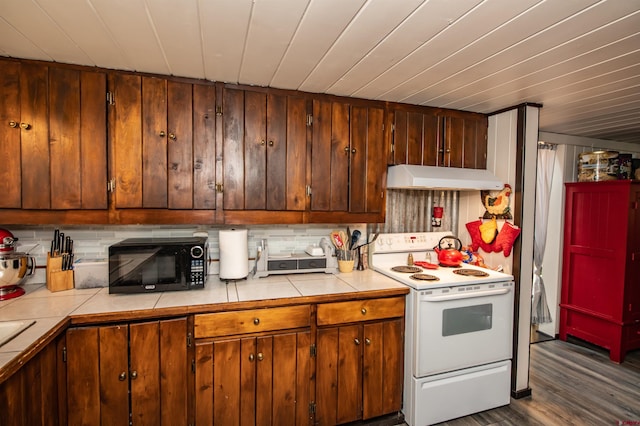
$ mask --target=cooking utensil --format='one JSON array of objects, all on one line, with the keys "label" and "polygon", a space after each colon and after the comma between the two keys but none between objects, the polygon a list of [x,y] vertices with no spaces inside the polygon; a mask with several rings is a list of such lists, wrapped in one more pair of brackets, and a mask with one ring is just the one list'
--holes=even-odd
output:
[{"label": "cooking utensil", "polygon": [[378,232],[374,234],[373,238],[365,243],[361,244],[354,248],[354,249],[358,249],[365,246],[369,245],[376,241],[379,235],[379,232]]},{"label": "cooking utensil", "polygon": [[344,241],[342,237],[340,235],[340,231],[334,231],[330,233],[331,241],[338,251],[339,250],[344,250]]},{"label": "cooking utensil", "polygon": [[354,248],[358,241],[361,235],[361,233],[359,230],[355,230],[351,235],[350,240],[350,248]]},{"label": "cooking utensil", "polygon": [[438,246],[433,249],[437,254],[440,265],[444,266],[453,267],[460,266],[463,259],[463,255],[460,251],[462,244],[460,240],[453,236],[445,236],[440,239]]}]

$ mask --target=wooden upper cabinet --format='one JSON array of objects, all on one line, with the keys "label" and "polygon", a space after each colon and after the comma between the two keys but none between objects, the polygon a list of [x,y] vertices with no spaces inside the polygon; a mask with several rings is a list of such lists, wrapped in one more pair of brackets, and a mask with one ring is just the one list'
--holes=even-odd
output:
[{"label": "wooden upper cabinet", "polygon": [[306,149],[306,98],[265,91],[255,91],[232,88],[225,88],[223,101],[224,117],[224,140],[223,144],[224,170],[224,209],[229,210],[272,210],[276,211],[305,210]]},{"label": "wooden upper cabinet", "polygon": [[198,209],[216,209],[216,122],[215,117],[216,95],[215,86],[185,83],[159,78],[117,73],[112,75],[112,87],[115,103],[112,107],[112,121],[113,135],[112,142],[113,158],[112,171],[115,182],[115,208]]},{"label": "wooden upper cabinet", "polygon": [[397,164],[426,165],[434,166],[438,164],[438,147],[442,133],[442,121],[435,111],[422,107],[395,108],[393,126],[393,147],[390,164]]},{"label": "wooden upper cabinet", "polygon": [[393,149],[388,160],[392,164],[405,164],[452,167],[473,168],[481,169],[486,168],[487,134],[488,119],[485,115],[480,114],[425,107],[403,105],[393,107]]},{"label": "wooden upper cabinet", "polygon": [[106,179],[107,175],[106,136],[106,74],[61,67],[49,67],[38,64],[3,61],[0,71],[0,115],[3,124],[0,128],[0,151],[4,158],[14,158],[0,173],[0,188],[5,195],[0,202],[1,208],[44,209],[107,209]]},{"label": "wooden upper cabinet", "polygon": [[346,103],[313,99],[313,118],[311,172],[311,211],[348,211],[349,164],[350,152],[350,105]]},{"label": "wooden upper cabinet", "polygon": [[437,164],[448,167],[456,167],[482,169],[486,168],[487,139],[488,119],[485,115],[480,114],[456,111],[447,111],[443,116],[443,133],[442,144],[439,145],[439,158],[442,162]]},{"label": "wooden upper cabinet", "polygon": [[311,210],[332,212],[339,211],[354,213],[378,213],[384,211],[384,181],[387,163],[387,152],[384,140],[384,108],[354,105],[343,102],[317,99],[313,101],[313,117],[311,175]]},{"label": "wooden upper cabinet", "polygon": [[352,106],[351,121],[350,181],[349,190],[349,212],[354,213],[379,213],[384,211],[384,194],[386,171],[387,166],[386,161],[387,153],[384,141],[384,128],[383,124],[384,112],[383,108]]}]

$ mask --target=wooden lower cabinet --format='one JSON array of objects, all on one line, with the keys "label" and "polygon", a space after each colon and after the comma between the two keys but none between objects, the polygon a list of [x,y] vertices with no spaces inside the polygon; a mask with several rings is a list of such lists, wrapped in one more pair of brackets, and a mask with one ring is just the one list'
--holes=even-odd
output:
[{"label": "wooden lower cabinet", "polygon": [[[316,425],[331,425],[369,419],[399,411],[401,407],[403,375],[404,315],[404,297],[374,300],[335,303],[318,306],[318,325],[336,323],[331,326],[318,328],[317,335],[316,385]],[[378,320],[385,317],[390,319]]]},{"label": "wooden lower cabinet", "polygon": [[301,425],[310,423],[311,357],[311,335],[310,330],[311,312],[309,304],[289,307],[279,307],[196,315],[194,320],[196,341],[195,408],[197,425]]},{"label": "wooden lower cabinet", "polygon": [[188,360],[187,318],[167,319],[139,323],[71,328],[66,332],[67,364],[67,407],[69,425],[176,425],[189,423],[188,394],[191,366]]},{"label": "wooden lower cabinet", "polygon": [[197,425],[296,425],[309,424],[310,358],[310,331],[302,331],[282,334],[203,341],[196,343],[196,393],[195,400]]},{"label": "wooden lower cabinet", "polygon": [[66,374],[62,360],[62,356],[64,345],[64,335],[50,343],[16,372],[0,385],[0,425],[5,426],[59,425],[66,424],[66,412],[64,408],[65,394],[64,382]]}]

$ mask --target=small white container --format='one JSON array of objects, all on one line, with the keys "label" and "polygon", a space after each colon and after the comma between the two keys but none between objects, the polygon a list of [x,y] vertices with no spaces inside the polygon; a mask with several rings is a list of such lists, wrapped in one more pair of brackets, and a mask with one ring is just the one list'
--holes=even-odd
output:
[{"label": "small white container", "polygon": [[80,258],[74,262],[74,273],[75,289],[87,288],[108,287],[108,263],[107,259],[101,258]]}]

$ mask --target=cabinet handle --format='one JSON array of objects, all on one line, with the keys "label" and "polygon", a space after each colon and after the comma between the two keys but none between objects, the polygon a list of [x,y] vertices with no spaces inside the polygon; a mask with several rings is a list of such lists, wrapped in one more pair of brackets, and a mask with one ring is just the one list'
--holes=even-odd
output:
[{"label": "cabinet handle", "polygon": [[354,341],[355,345],[360,345],[361,342],[360,341],[358,338],[355,338]]},{"label": "cabinet handle", "polygon": [[351,150],[351,153],[354,154],[356,153],[356,149],[355,148]]},{"label": "cabinet handle", "polygon": [[349,152],[349,147],[348,146],[344,148],[345,153],[348,154]]},{"label": "cabinet handle", "polygon": [[160,131],[159,134],[160,137],[164,137],[166,135],[165,131]]},{"label": "cabinet handle", "polygon": [[263,361],[264,357],[263,353],[258,353],[257,356],[257,360],[259,361]]},{"label": "cabinet handle", "polygon": [[12,120],[10,121],[9,122],[9,126],[12,128],[16,128],[18,125],[18,123]]},{"label": "cabinet handle", "polygon": [[366,315],[367,311],[366,308],[362,308],[361,311],[362,314],[365,315]]},{"label": "cabinet handle", "polygon": [[169,133],[168,137],[170,137],[168,138],[174,141],[177,139],[176,135],[173,133]]},{"label": "cabinet handle", "polygon": [[135,370],[130,373],[130,377],[133,381],[134,380],[136,379],[138,375],[137,374],[137,370],[136,372]]},{"label": "cabinet handle", "polygon": [[369,338],[365,338],[365,343],[366,345],[370,345],[371,344],[371,340]]},{"label": "cabinet handle", "polygon": [[270,140],[269,143],[268,141],[269,146],[274,146],[274,142]]},{"label": "cabinet handle", "polygon": [[452,151],[450,149],[445,149],[447,150],[444,152],[449,153]]},{"label": "cabinet handle", "polygon": [[24,122],[20,124],[20,127],[23,129],[27,130],[31,128],[31,125],[28,123],[24,123]]},{"label": "cabinet handle", "polygon": [[127,373],[123,371],[119,374],[118,379],[119,381],[123,381],[126,380]]},{"label": "cabinet handle", "polygon": [[253,362],[255,358],[255,357],[253,353],[251,353],[248,358],[250,362]]},{"label": "cabinet handle", "polygon": [[265,145],[265,140],[261,140],[260,145],[263,146]]},{"label": "cabinet handle", "polygon": [[260,321],[259,318],[255,318],[253,321],[254,325],[257,325],[255,326],[259,325]]}]

